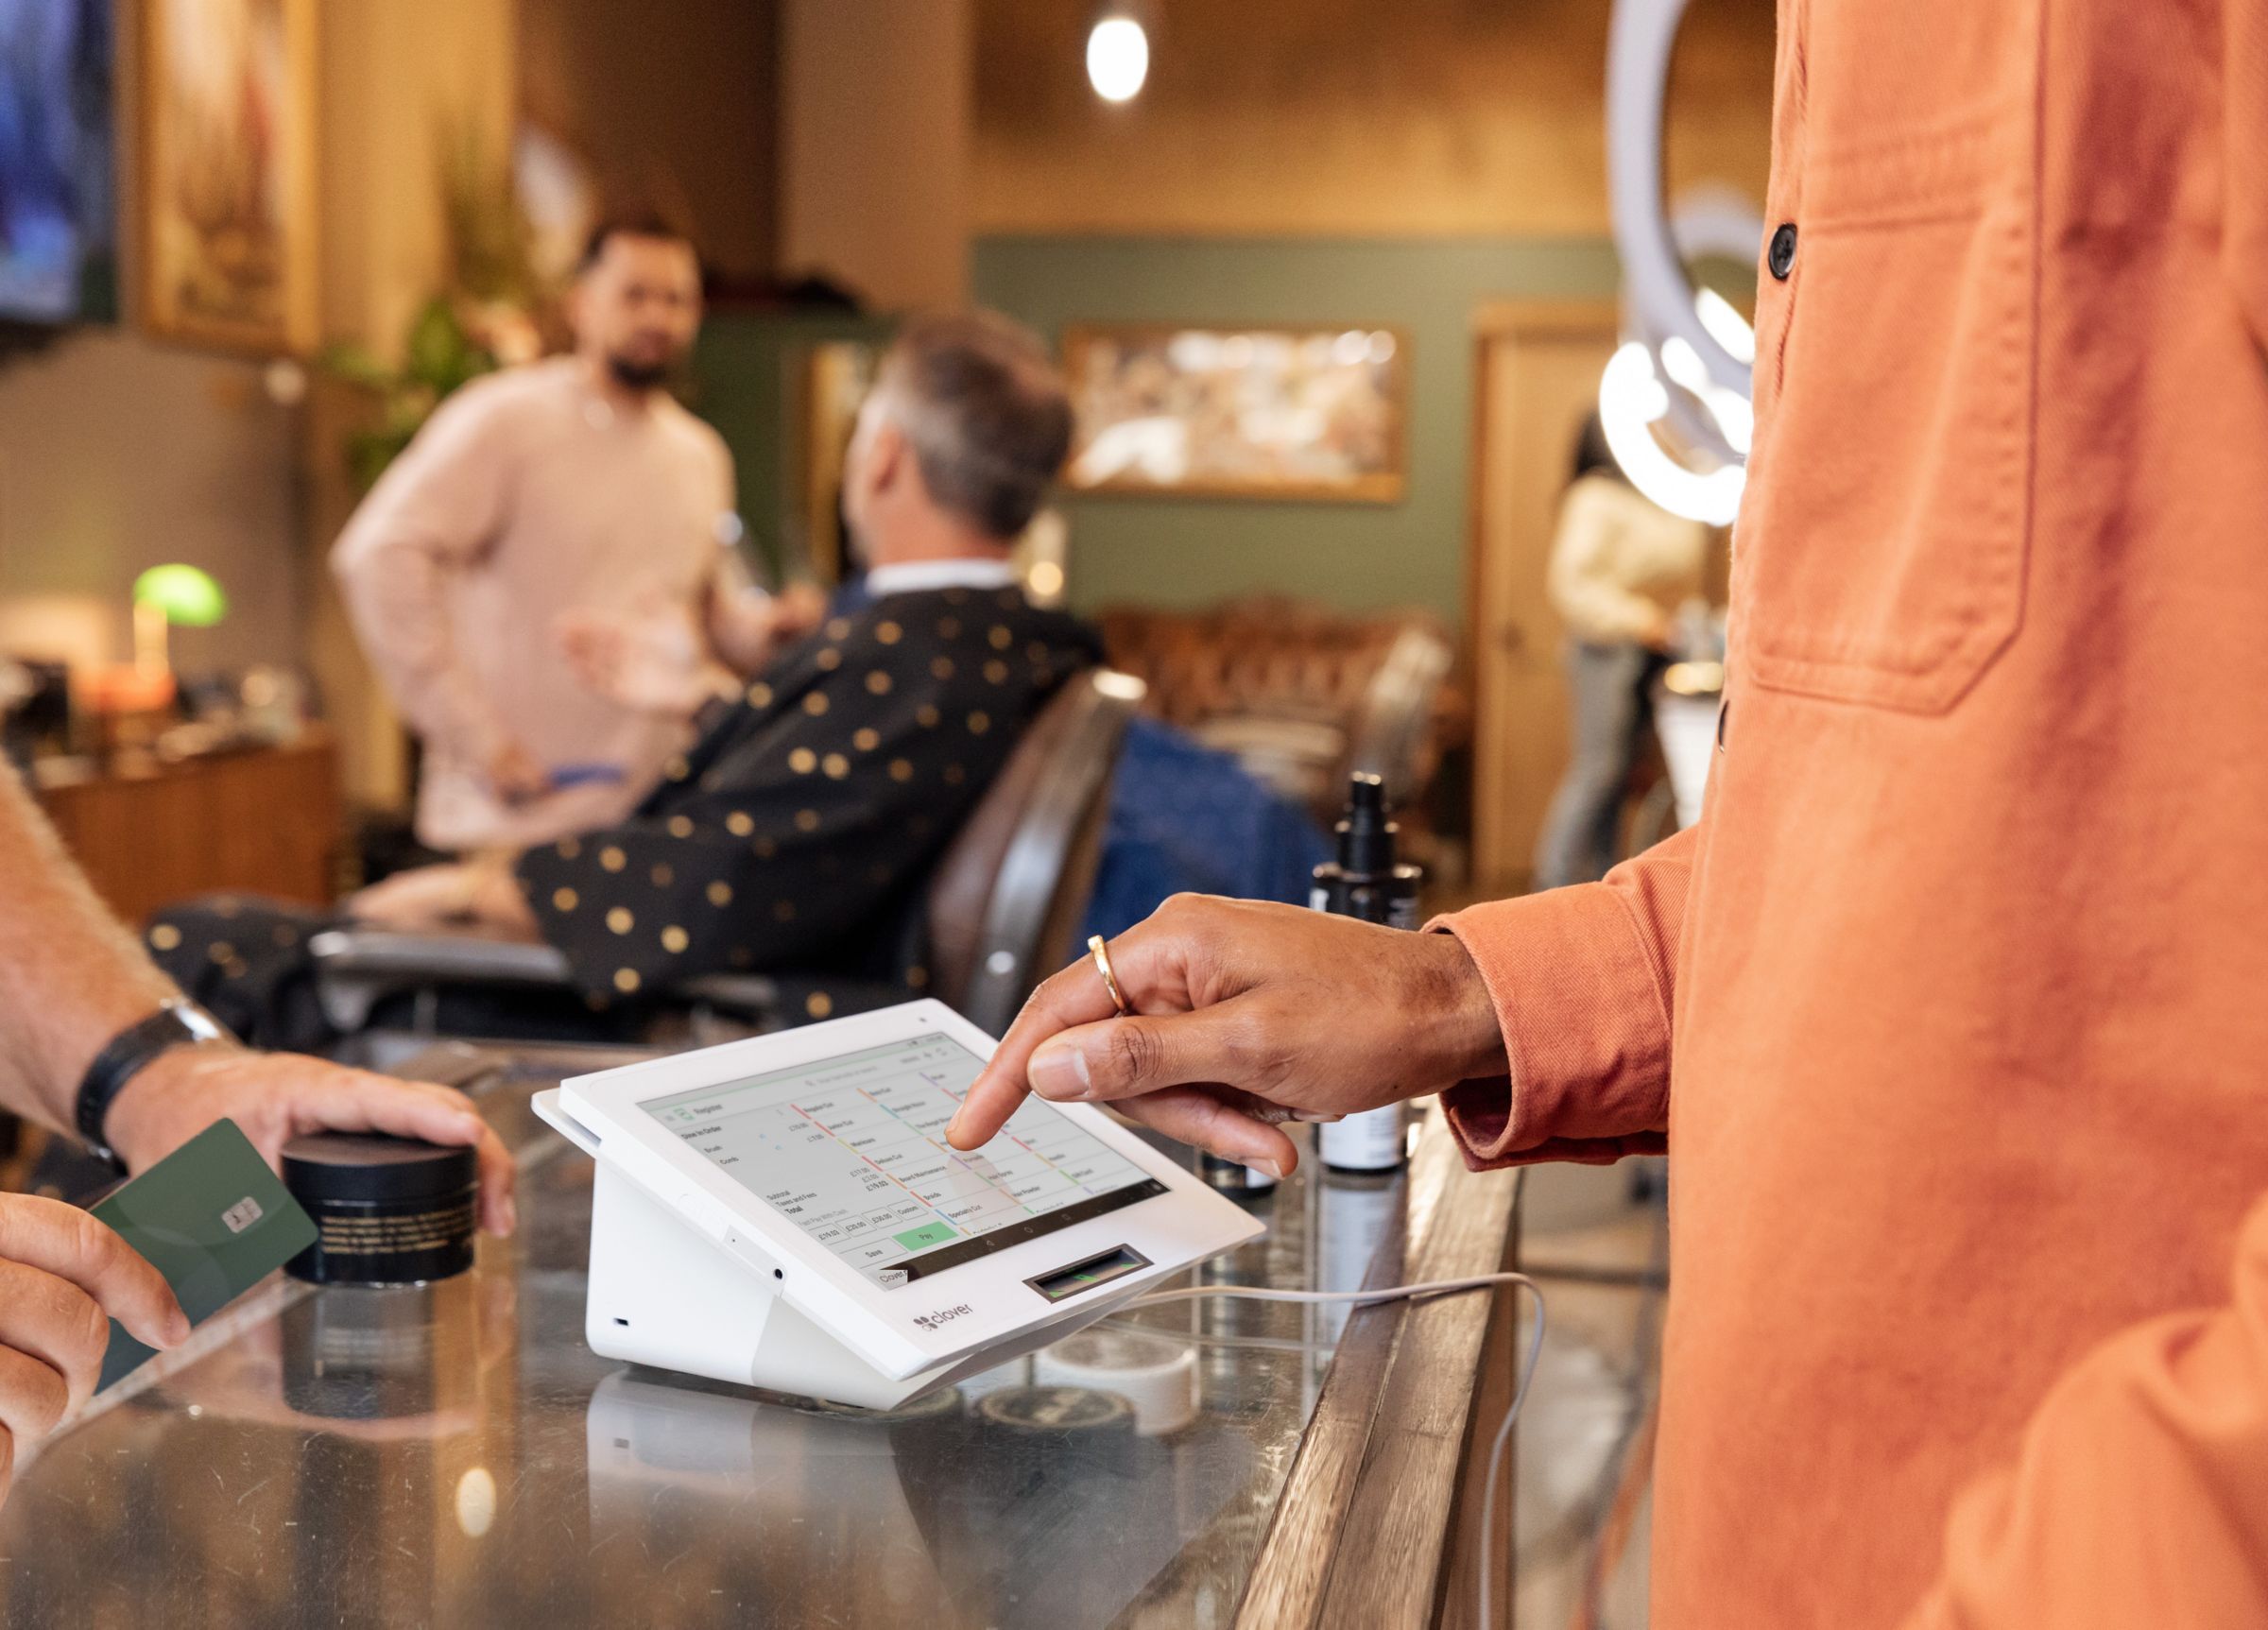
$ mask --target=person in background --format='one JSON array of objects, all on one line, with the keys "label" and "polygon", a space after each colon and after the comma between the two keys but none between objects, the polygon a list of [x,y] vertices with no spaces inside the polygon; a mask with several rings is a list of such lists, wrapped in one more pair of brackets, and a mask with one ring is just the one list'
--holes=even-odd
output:
[{"label": "person in background", "polygon": [[[1100,639],[1073,616],[1031,606],[1018,585],[1009,552],[1062,468],[1073,428],[1066,390],[1039,339],[1000,317],[977,314],[916,318],[885,356],[847,455],[846,501],[871,600],[783,651],[756,680],[718,696],[713,669],[692,653],[644,638],[639,618],[590,623],[582,654],[593,684],[677,729],[698,717],[697,740],[632,815],[523,851],[404,872],[366,890],[350,903],[356,921],[408,932],[466,931],[552,943],[566,954],[577,990],[594,1005],[649,997],[700,974],[753,969],[809,978],[802,1010],[823,1017],[854,987],[882,1000],[902,1000],[927,984],[919,934],[923,889],[936,861],[1037,713],[1067,678],[1101,661]],[[244,942],[241,901],[230,918],[198,904],[161,914],[178,968],[216,1008],[256,1027],[282,1021],[302,954],[296,943],[232,970],[212,959],[212,941]]]},{"label": "person in background", "polygon": [[1668,513],[1641,494],[1624,476],[1594,412],[1580,432],[1572,481],[1562,500],[1547,576],[1548,596],[1568,628],[1565,665],[1571,699],[1573,744],[1571,762],[1548,811],[1536,856],[1536,887],[1548,888],[1600,879],[1618,857],[1620,818],[1630,777],[1641,753],[1651,714],[1648,687],[1664,663],[1677,611],[1701,593],[1709,533],[1704,525]]},{"label": "person in background", "polygon": [[1676,1169],[1648,1587],[1656,1630],[2254,1630],[2268,1622],[2268,5],[1787,0],[1780,8],[1772,165],[1758,280],[1755,446],[1735,543],[1727,682],[1702,818],[1595,883],[1472,906],[1417,935],[1296,909],[1183,899],[1108,948],[1126,1019],[1091,960],[1043,984],[964,1101],[952,1141],[981,1145],[1027,1090],[1112,1106],[1236,1159],[1295,1158],[1274,1118],[1367,1108],[1433,1090],[1469,1161],[1484,1166],[1670,1152]]},{"label": "person in background", "polygon": [[[0,767],[0,1107],[55,1133],[106,1144],[126,1172],[143,1171],[220,1119],[232,1119],[272,1165],[289,1139],[313,1129],[382,1133],[478,1148],[483,1227],[501,1235],[513,1226],[512,1164],[501,1143],[462,1094],[438,1086],[391,1080],[311,1058],[248,1052],[202,1019],[100,905],[9,768]],[[4,1496],[18,1454],[89,1398],[107,1346],[110,1318],[151,1347],[171,1347],[188,1336],[188,1324],[163,1277],[91,1214],[56,1199],[0,1192],[0,1496]]]},{"label": "person in background", "polygon": [[622,818],[637,806],[684,743],[680,727],[652,711],[579,687],[569,649],[587,613],[633,604],[686,655],[747,675],[817,618],[817,597],[806,592],[771,598],[750,588],[740,561],[731,457],[718,435],[670,398],[666,385],[692,347],[700,320],[700,270],[691,244],[657,214],[610,214],[593,229],[569,300],[574,353],[477,379],[450,397],[374,487],[337,541],[333,566],[363,646],[425,748],[416,820],[420,840],[441,850],[518,848]]}]

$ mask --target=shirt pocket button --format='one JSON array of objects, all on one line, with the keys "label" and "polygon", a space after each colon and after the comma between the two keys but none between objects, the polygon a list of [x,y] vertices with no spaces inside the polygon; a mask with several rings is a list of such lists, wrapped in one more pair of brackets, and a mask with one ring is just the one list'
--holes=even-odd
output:
[{"label": "shirt pocket button", "polygon": [[1796,256],[1797,244],[1797,229],[1793,222],[1784,222],[1778,227],[1770,240],[1767,254],[1767,267],[1776,280],[1785,282],[1791,274]]}]

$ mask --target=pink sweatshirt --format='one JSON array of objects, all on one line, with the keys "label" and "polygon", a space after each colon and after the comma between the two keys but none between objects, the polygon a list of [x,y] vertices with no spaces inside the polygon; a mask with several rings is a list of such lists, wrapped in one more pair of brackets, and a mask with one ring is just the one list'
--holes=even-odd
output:
[{"label": "pink sweatshirt", "polygon": [[[627,609],[648,596],[695,599],[708,587],[737,534],[730,456],[715,432],[660,391],[634,412],[613,407],[574,358],[558,358],[474,381],[448,399],[379,482],[341,535],[332,563],[367,653],[426,749],[417,815],[420,838],[439,849],[522,848],[622,819],[652,786],[682,739],[682,725],[626,709],[585,689],[563,654],[557,632],[561,614],[579,609]],[[620,780],[574,785],[514,807],[497,799],[481,768],[500,742],[516,741],[547,768],[611,765]]]}]

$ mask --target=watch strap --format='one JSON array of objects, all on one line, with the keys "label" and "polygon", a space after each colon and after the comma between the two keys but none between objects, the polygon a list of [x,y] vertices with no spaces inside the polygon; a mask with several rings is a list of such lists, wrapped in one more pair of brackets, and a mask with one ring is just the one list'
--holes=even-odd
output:
[{"label": "watch strap", "polygon": [[106,1137],[105,1124],[111,1105],[127,1084],[148,1063],[175,1048],[232,1040],[229,1032],[204,1009],[183,999],[169,1000],[155,1013],[117,1033],[97,1054],[83,1076],[75,1099],[75,1122],[77,1132],[93,1154],[115,1166],[119,1162]]}]

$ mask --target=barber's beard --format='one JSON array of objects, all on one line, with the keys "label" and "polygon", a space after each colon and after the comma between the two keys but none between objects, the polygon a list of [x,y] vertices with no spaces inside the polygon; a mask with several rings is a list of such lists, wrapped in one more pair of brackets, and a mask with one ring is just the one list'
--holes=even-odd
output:
[{"label": "barber's beard", "polygon": [[619,385],[633,390],[652,390],[666,386],[674,371],[674,362],[648,364],[611,354],[607,357],[607,369]]}]

